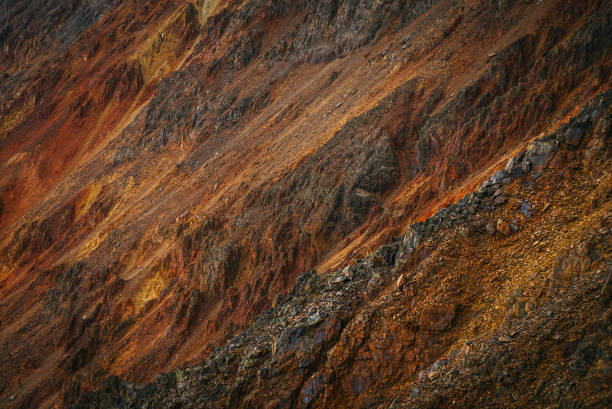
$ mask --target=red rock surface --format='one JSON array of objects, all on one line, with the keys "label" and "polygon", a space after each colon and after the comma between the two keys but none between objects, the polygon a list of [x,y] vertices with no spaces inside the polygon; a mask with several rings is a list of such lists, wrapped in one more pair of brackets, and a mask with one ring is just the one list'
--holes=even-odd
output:
[{"label": "red rock surface", "polygon": [[[556,131],[595,96],[610,88],[612,7],[610,1],[490,1],[486,0],[350,1],[168,1],[120,0],[5,2],[0,15],[0,293],[0,407],[59,407],[74,402],[82,392],[97,389],[109,374],[135,382],[151,382],[158,373],[201,362],[212,350],[251,324],[254,317],[272,305],[277,294],[289,294],[299,273],[315,269],[323,275],[366,255],[403,233],[410,223],[423,220],[471,192],[535,137]],[[379,333],[390,356],[413,364],[381,366],[381,389],[406,382],[460,337],[461,319],[484,303],[478,282],[449,275],[454,291],[466,291],[455,304],[426,291],[399,332],[413,344],[396,344]],[[368,388],[374,381],[353,376],[348,367],[366,366],[376,354],[359,348],[359,324],[327,354],[331,367],[346,366],[348,375],[333,388]],[[569,135],[563,152],[533,163],[533,172],[569,168],[610,140],[593,138],[590,146],[581,145],[582,135]],[[458,244],[445,252],[463,257],[465,271],[482,269],[484,256],[498,259],[500,270],[513,253]],[[519,240],[513,250],[527,255],[527,240],[508,231],[512,219],[495,216],[495,240]],[[365,401],[333,393],[333,407],[367,405]],[[422,266],[425,277],[440,275],[447,268],[439,260]],[[325,322],[325,337],[336,340],[346,322]],[[376,325],[392,328],[388,313],[383,321],[366,318],[363,333],[370,333]],[[498,314],[476,331],[489,331],[505,319]],[[520,198],[503,193],[502,208],[512,209]],[[562,187],[574,201],[591,192]],[[498,270],[487,268],[482,282],[499,280]],[[376,303],[378,293],[365,288],[367,303]],[[610,200],[606,192],[596,198],[606,210]],[[609,160],[599,166],[609,180]]]}]

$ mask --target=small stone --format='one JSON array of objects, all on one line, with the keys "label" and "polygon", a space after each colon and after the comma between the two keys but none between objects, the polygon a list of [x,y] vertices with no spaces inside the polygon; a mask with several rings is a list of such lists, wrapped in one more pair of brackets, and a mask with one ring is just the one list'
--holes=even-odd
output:
[{"label": "small stone", "polygon": [[505,203],[506,202],[506,198],[503,196],[497,196],[496,198],[495,196],[494,203],[497,205],[501,205]]},{"label": "small stone", "polygon": [[440,371],[435,371],[433,370],[429,372],[428,377],[429,380],[433,380],[440,376]]},{"label": "small stone", "polygon": [[442,359],[437,361],[432,365],[431,371],[438,371],[443,367],[447,365],[447,360]]},{"label": "small stone", "polygon": [[310,326],[314,326],[322,321],[322,318],[319,312],[318,311],[308,317],[307,321],[307,325]]},{"label": "small stone", "polygon": [[531,205],[527,202],[525,201],[521,201],[521,206],[520,211],[522,215],[528,218],[532,217],[531,216]]},{"label": "small stone", "polygon": [[343,275],[338,275],[333,281],[333,283],[337,284],[342,283],[345,281],[346,281],[346,277]]},{"label": "small stone", "polygon": [[521,163],[521,168],[520,166],[521,172],[522,173],[529,173],[531,170],[532,165],[530,160],[526,158],[525,157]]},{"label": "small stone", "polygon": [[517,158],[510,158],[507,163],[505,169],[508,173],[510,175],[514,177],[520,176],[522,173],[522,169],[520,164],[520,160]]},{"label": "small stone", "polygon": [[506,169],[502,169],[502,170],[495,172],[491,178],[489,179],[489,183],[492,184],[497,184],[503,180],[504,178],[508,177],[509,173]]},{"label": "small stone", "polygon": [[498,219],[497,222],[497,231],[507,236],[511,234],[512,231],[510,225],[506,222],[501,219]]},{"label": "small stone", "polygon": [[495,225],[491,222],[488,222],[485,228],[488,234],[490,235],[494,235],[496,231],[496,229]]}]

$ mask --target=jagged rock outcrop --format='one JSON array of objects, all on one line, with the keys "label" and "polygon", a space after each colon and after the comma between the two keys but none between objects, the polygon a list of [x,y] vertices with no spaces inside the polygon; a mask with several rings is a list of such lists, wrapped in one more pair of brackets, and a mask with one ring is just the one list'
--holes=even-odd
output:
[{"label": "jagged rock outcrop", "polygon": [[[610,338],[611,222],[612,175],[605,165],[611,156],[612,93],[608,92],[591,101],[578,115],[554,133],[537,139],[483,184],[483,189],[442,210],[424,222],[411,226],[399,240],[340,270],[321,275],[313,271],[300,275],[290,295],[255,319],[254,324],[215,350],[200,365],[157,376],[155,383],[139,386],[108,377],[99,392],[84,395],[72,408],[191,407],[407,407],[547,407],[550,403],[576,407],[605,407],[611,403],[608,392],[611,360]],[[480,230],[467,237],[461,232],[483,217],[517,217],[521,208],[509,203],[493,205],[493,192],[503,186],[509,196],[529,195],[531,201],[547,203],[536,215],[522,218],[513,234],[490,237]],[[551,157],[572,153],[579,166],[548,167]],[[581,196],[606,197],[604,207],[573,199]],[[595,156],[586,155],[586,148],[596,141],[605,142]],[[405,262],[397,266],[387,255],[402,251]],[[582,140],[567,139],[579,128]],[[478,271],[465,271],[466,265],[481,265]],[[526,162],[543,164],[525,171]],[[568,222],[565,213],[581,214]],[[468,284],[476,278],[480,285]],[[550,149],[537,149],[547,143]],[[530,237],[539,238],[532,245]]]}]

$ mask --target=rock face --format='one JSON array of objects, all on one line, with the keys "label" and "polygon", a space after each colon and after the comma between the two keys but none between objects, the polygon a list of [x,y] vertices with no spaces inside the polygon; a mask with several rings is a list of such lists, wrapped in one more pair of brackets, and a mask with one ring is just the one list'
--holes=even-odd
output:
[{"label": "rock face", "polygon": [[0,3],[0,351],[0,407],[442,407],[607,406],[610,373],[609,327],[610,141],[612,122],[610,108],[612,2],[419,0],[415,1],[157,0],[73,1]]},{"label": "rock face", "polygon": [[[212,408],[363,407],[439,408],[444,407],[546,407],[558,401],[569,407],[609,407],[611,336],[610,306],[612,202],[610,198],[612,179],[610,169],[601,166],[612,154],[608,143],[596,161],[587,161],[584,167],[559,174],[556,168],[544,168],[530,200],[550,202],[548,215],[538,215],[522,223],[518,241],[507,237],[504,217],[521,214],[519,209],[509,204],[494,210],[500,235],[491,237],[480,231],[470,245],[465,245],[460,230],[490,211],[491,195],[479,198],[472,194],[453,206],[453,214],[441,210],[423,223],[413,224],[398,241],[401,245],[386,245],[370,255],[343,268],[322,275],[312,271],[299,276],[289,296],[258,316],[252,325],[215,350],[198,365],[161,375],[147,385],[128,384],[115,377],[106,379],[98,392],[85,394],[70,408],[208,407]],[[612,93],[608,92],[591,101],[569,125],[596,112],[603,113],[581,126],[588,139],[604,138],[609,142],[612,134],[598,135],[598,124],[612,119]],[[572,152],[582,158],[585,148],[563,143],[565,126],[535,142],[549,141],[555,150],[540,155]],[[505,191],[517,196],[533,190],[532,171],[507,180]],[[599,182],[604,184],[608,199],[602,209],[594,210],[579,197],[593,195]],[[559,228],[558,222],[567,211],[580,213],[582,217]],[[401,266],[381,254],[403,252],[405,259]],[[537,236],[547,248],[531,244],[527,238]],[[487,181],[495,186],[497,179],[495,175]],[[477,263],[483,266],[477,270],[468,270]]]}]

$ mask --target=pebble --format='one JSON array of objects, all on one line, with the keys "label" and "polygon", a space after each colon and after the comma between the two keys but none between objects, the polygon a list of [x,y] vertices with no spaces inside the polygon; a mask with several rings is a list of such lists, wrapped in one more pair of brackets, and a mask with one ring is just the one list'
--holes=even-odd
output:
[{"label": "pebble", "polygon": [[524,201],[521,201],[521,207],[520,211],[525,217],[529,218],[532,216],[530,210],[531,210],[531,206],[528,202]]},{"label": "pebble", "polygon": [[333,282],[333,283],[337,284],[339,283],[343,283],[343,282],[348,279],[345,276],[341,275],[340,275],[334,279]]},{"label": "pebble", "polygon": [[512,232],[510,225],[502,219],[498,219],[497,222],[497,231],[507,236],[511,234]]},{"label": "pebble", "polygon": [[442,359],[437,361],[432,365],[431,371],[438,371],[443,367],[447,365],[447,360]]},{"label": "pebble", "polygon": [[307,325],[309,326],[313,326],[321,322],[322,320],[322,318],[319,312],[315,312],[315,313],[309,316],[307,320]]},{"label": "pebble", "polygon": [[506,202],[506,198],[503,196],[497,196],[496,198],[495,196],[494,203],[497,205],[501,205],[505,203]]}]

